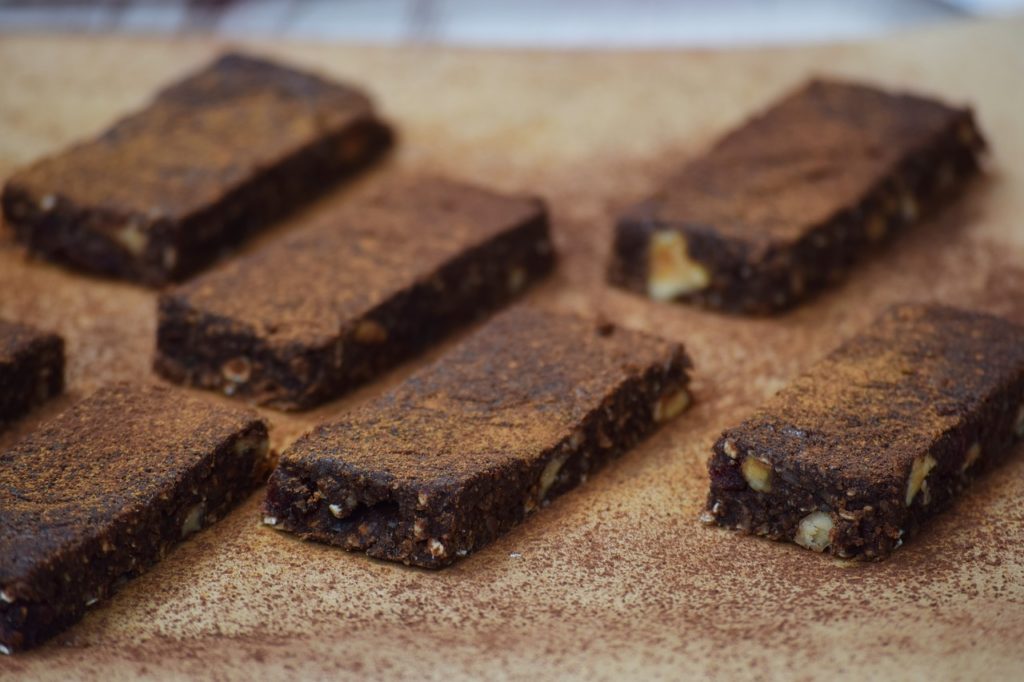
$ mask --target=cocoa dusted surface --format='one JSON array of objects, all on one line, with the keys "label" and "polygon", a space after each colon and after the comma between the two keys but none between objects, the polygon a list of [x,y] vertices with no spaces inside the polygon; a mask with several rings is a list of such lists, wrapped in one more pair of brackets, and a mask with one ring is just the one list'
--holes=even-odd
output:
[{"label": "cocoa dusted surface", "polygon": [[441,567],[485,545],[559,494],[575,486],[690,404],[687,371],[691,365],[682,345],[592,320],[546,312],[527,305],[499,314],[446,355],[385,394],[302,437],[284,453],[270,481],[264,511],[270,524],[317,540],[365,551],[368,555],[428,567]]},{"label": "cocoa dusted surface", "polygon": [[794,244],[811,228],[826,222],[845,209],[856,204],[895,171],[906,157],[927,147],[969,113],[925,97],[899,92],[891,93],[860,84],[816,79],[733,131],[667,183],[667,188],[657,195],[659,223],[708,227],[728,239],[749,243],[754,250],[769,243]]},{"label": "cocoa dusted surface", "polygon": [[434,364],[378,398],[328,424],[316,428],[312,437],[302,438],[282,458],[282,465],[296,464],[316,468],[318,462],[340,461],[366,471],[386,471],[394,484],[465,481],[484,469],[515,461],[531,460],[567,437],[618,383],[655,365],[687,364],[681,345],[623,329],[599,330],[599,322],[519,307],[500,314]]},{"label": "cocoa dusted surface", "polygon": [[[991,389],[1013,382],[1024,370],[1024,329],[993,316],[939,306],[897,305],[866,325],[864,329],[788,385],[749,417],[748,424],[765,423],[764,437],[774,430],[773,444],[765,449],[765,456],[774,464],[773,452],[799,469],[812,466],[830,472],[840,480],[874,481],[886,484],[901,483],[920,446],[957,425],[966,412],[979,410]],[[784,423],[824,439],[816,443],[794,434],[803,443],[802,447],[783,446],[788,437],[779,431]]]},{"label": "cocoa dusted surface", "polygon": [[155,367],[165,377],[184,384],[218,390],[255,403],[283,409],[306,409],[337,397],[512,300],[550,272],[556,263],[545,202],[533,196],[506,195],[442,178],[426,177],[396,182],[369,199],[328,214],[299,231],[160,296]]},{"label": "cocoa dusted surface", "polygon": [[404,178],[360,202],[358,206],[341,205],[338,211],[319,216],[315,223],[249,255],[228,261],[215,270],[168,291],[164,297],[183,299],[190,308],[248,328],[276,344],[321,344],[336,337],[341,330],[390,299],[441,269],[446,263],[523,224],[543,219],[546,210],[539,199],[523,196],[506,196],[475,186],[434,177],[418,179]]},{"label": "cocoa dusted surface", "polygon": [[370,99],[359,90],[266,60],[239,54],[225,54],[206,67],[159,91],[146,108],[123,118],[95,138],[33,162],[6,179],[3,198],[5,217],[16,229],[22,240],[40,254],[90,270],[156,285],[183,278],[203,266],[222,248],[235,247],[249,234],[373,159],[390,142],[390,132],[376,117]]},{"label": "cocoa dusted surface", "polygon": [[[816,547],[842,557],[881,560],[912,537],[929,518],[945,510],[975,476],[999,463],[1024,432],[1024,329],[997,317],[936,305],[905,304],[894,306],[779,392],[739,425],[724,432],[708,465],[712,483],[708,499],[709,514],[723,525],[779,539],[793,540],[801,521],[814,511],[828,516],[827,542]],[[745,468],[750,457],[768,466],[752,479]],[[913,481],[915,466],[922,477]],[[932,465],[921,468],[928,457]]]},{"label": "cocoa dusted surface", "polygon": [[618,221],[608,278],[616,284],[660,300],[675,300],[733,313],[765,315],[789,309],[842,280],[855,265],[919,221],[920,216],[948,206],[978,173],[980,157],[986,146],[970,109],[950,107],[937,100],[844,81],[815,79],[731,132],[686,166],[651,198],[628,209]]},{"label": "cocoa dusted surface", "polygon": [[[1019,677],[1020,635],[1023,630],[1024,452],[1018,445],[1001,468],[979,478],[947,512],[886,562],[849,566],[789,545],[700,526],[708,485],[706,459],[715,438],[893,303],[910,298],[981,309],[1024,323],[1020,292],[1024,276],[1024,140],[1018,105],[1021,21],[940,28],[860,45],[726,52],[538,53],[255,44],[246,48],[344,80],[371,84],[383,111],[400,125],[402,141],[387,169],[468,177],[509,192],[540,192],[550,201],[560,265],[553,278],[528,297],[535,303],[605,318],[685,344],[694,361],[694,406],[596,476],[493,544],[443,572],[425,572],[298,540],[261,526],[259,492],[228,517],[193,538],[49,645],[0,661],[0,674],[26,680],[205,676],[226,679],[321,677],[408,677],[549,679],[684,678],[863,680],[867,676],[919,680]],[[834,74],[973,103],[994,152],[992,173],[956,203],[899,239],[843,284],[778,319],[736,319],[683,306],[658,304],[604,285],[614,219],[665,182],[680,162],[823,68]],[[154,88],[209,60],[221,47],[207,42],[5,36],[0,42],[5,78],[0,79],[0,174],[69,143],[143,101]],[[0,315],[56,330],[67,338],[69,391],[77,394],[113,377],[137,381],[151,370],[156,296],[133,286],[75,276],[48,264],[27,262],[8,231],[0,232]],[[317,422],[378,395],[450,344],[343,399],[301,416],[267,412],[279,451]],[[309,218],[374,188],[388,174],[373,175],[309,211]],[[262,244],[298,227],[304,215],[257,240]]]},{"label": "cocoa dusted surface", "polygon": [[[0,558],[0,645],[16,650],[33,646],[76,620],[91,603],[105,597],[153,563],[182,538],[214,520],[242,500],[267,475],[267,425],[251,410],[212,406],[163,386],[135,386],[123,383],[105,386],[46,423],[0,454]],[[197,517],[189,518],[193,506],[201,505]]]},{"label": "cocoa dusted surface", "polygon": [[[9,178],[40,199],[47,194],[57,194],[73,204],[116,207],[129,214],[146,215],[153,212],[178,221],[218,201],[262,164],[272,163],[311,142],[326,130],[343,127],[360,118],[371,116],[371,103],[361,92],[272,63],[240,55],[227,55],[202,71],[157,93],[151,107],[122,120],[96,140],[70,148],[65,154],[38,161]],[[252,118],[239,118],[238,111],[247,111]]]},{"label": "cocoa dusted surface", "polygon": [[[252,426],[258,417],[249,410],[214,407],[165,387],[139,388],[117,383],[95,393],[0,455],[4,464],[0,469],[5,496],[2,532],[3,543],[16,543],[17,551],[0,554],[0,582],[7,582],[75,535],[93,532],[95,525],[110,522],[149,488],[159,490],[169,487],[191,463],[196,453],[208,451]],[[55,529],[52,533],[25,533],[34,524]]]}]

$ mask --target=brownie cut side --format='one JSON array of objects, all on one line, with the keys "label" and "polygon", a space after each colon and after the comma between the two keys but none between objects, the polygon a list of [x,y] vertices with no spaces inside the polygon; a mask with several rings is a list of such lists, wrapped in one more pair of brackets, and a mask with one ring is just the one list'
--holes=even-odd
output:
[{"label": "brownie cut side", "polygon": [[85,270],[154,285],[180,280],[202,268],[222,252],[332,185],[337,180],[366,166],[391,145],[391,130],[377,118],[370,100],[356,89],[265,60],[229,53],[196,73],[158,93],[146,108],[119,121],[99,136],[14,173],[4,187],[2,204],[6,221],[32,252]]},{"label": "brownie cut side", "polygon": [[1024,329],[997,317],[934,305],[908,304],[895,306],[784,389],[740,425],[725,432],[715,445],[708,465],[711,479],[706,520],[731,528],[797,544],[840,557],[867,560],[885,559],[934,515],[949,507],[966,485],[980,473],[999,462],[1024,434]]},{"label": "brownie cut side", "polygon": [[268,444],[266,425],[252,411],[211,405],[164,387],[138,387],[114,383],[81,400],[0,455],[0,654],[34,647],[79,620],[91,605],[111,595],[126,581],[142,573],[186,537],[221,517],[267,475]]},{"label": "brownie cut side", "polygon": [[345,206],[281,240],[164,293],[159,299],[156,370],[171,380],[284,409],[305,409],[330,400],[432,344],[458,327],[506,303],[551,270],[554,260],[546,209],[538,198],[505,195],[437,177],[400,180],[358,204]]},{"label": "brownie cut side", "polygon": [[979,169],[979,156],[985,146],[970,110],[951,107],[932,99],[850,83],[816,79],[722,138],[703,155],[691,162],[656,195],[626,211],[618,221],[609,273],[611,282],[658,300],[680,301],[738,314],[769,314],[788,309],[843,277],[856,262],[956,194]]},{"label": "brownie cut side", "polygon": [[60,336],[8,321],[0,320],[0,431],[6,425],[27,413],[33,408],[61,392],[64,384],[64,342]]},{"label": "brownie cut side", "polygon": [[308,539],[332,544],[374,557],[429,568],[444,567],[489,543],[555,497],[567,491],[689,405],[688,376],[689,360],[681,345],[609,325],[519,306],[494,318],[449,353],[378,398],[298,439],[283,455],[269,482],[264,507],[264,523]]}]

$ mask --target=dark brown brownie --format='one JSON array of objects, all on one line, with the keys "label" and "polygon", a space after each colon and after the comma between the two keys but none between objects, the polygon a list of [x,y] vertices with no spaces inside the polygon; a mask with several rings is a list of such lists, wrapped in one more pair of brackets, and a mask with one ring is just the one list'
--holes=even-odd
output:
[{"label": "dark brown brownie", "polygon": [[219,253],[331,185],[336,180],[367,165],[389,146],[392,134],[375,115],[370,101],[358,90],[261,59],[229,53],[197,73],[160,92],[147,108],[122,120],[95,139],[17,172],[8,180],[3,193],[3,213],[19,239],[36,253],[83,269],[154,285],[181,279],[208,264]]},{"label": "dark brown brownie", "polygon": [[213,522],[244,497],[265,476],[267,468],[267,429],[252,411],[215,406],[164,387],[135,387],[114,383],[79,402],[0,455],[0,619],[0,652],[5,653],[33,647],[79,620],[91,604],[106,597],[160,559],[184,537]]},{"label": "dark brown brownie", "polygon": [[553,498],[586,480],[587,476],[689,405],[688,376],[689,361],[681,345],[605,324],[519,306],[495,318],[443,357],[382,396],[299,439],[283,456],[270,480],[264,505],[265,523],[310,539],[364,552],[370,556],[430,568],[444,567],[493,540]]},{"label": "dark brown brownie", "polygon": [[60,393],[64,382],[64,341],[59,335],[40,331],[27,326],[0,320],[0,431],[10,422],[25,414],[35,406]]},{"label": "dark brown brownie", "polygon": [[464,323],[505,303],[552,268],[554,261],[545,206],[539,199],[507,196],[441,179],[400,180],[359,205],[349,205],[284,239],[161,295],[155,368],[167,378],[285,409],[305,409],[333,398],[417,352]]},{"label": "dark brown brownie", "polygon": [[957,494],[979,473],[998,462],[1024,434],[1024,329],[998,318],[939,306],[907,304],[890,309],[868,328],[814,366],[737,427],[723,433],[709,462],[711,483],[707,521],[848,558],[875,560],[887,557],[931,517],[950,506]]},{"label": "dark brown brownie", "polygon": [[692,162],[659,193],[626,212],[618,222],[609,280],[658,300],[684,301],[735,313],[768,314],[789,308],[843,276],[856,261],[958,191],[978,170],[978,156],[985,146],[970,111],[909,94],[888,93],[862,85],[815,80],[724,137],[705,154]]}]

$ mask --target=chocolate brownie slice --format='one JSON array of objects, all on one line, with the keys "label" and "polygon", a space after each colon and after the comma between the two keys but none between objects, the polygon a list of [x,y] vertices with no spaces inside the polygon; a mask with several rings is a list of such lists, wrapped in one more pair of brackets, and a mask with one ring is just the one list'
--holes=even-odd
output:
[{"label": "chocolate brownie slice", "polygon": [[4,186],[3,207],[6,221],[32,252],[87,270],[153,285],[181,279],[205,266],[220,253],[331,185],[336,180],[367,165],[391,144],[391,132],[377,117],[369,99],[357,89],[257,58],[231,53],[158,94],[145,109],[118,122],[100,136],[15,173]]},{"label": "chocolate brownie slice", "polygon": [[35,406],[60,393],[64,382],[64,341],[59,335],[40,331],[27,326],[0,320],[0,428],[28,412]]},{"label": "chocolate brownie slice", "polygon": [[684,301],[734,313],[767,314],[790,308],[843,276],[857,261],[957,192],[978,170],[978,156],[985,146],[970,111],[914,95],[886,92],[859,84],[815,80],[732,132],[687,166],[661,192],[626,212],[618,222],[609,276],[612,282],[659,300]]},{"label": "chocolate brownie slice", "polygon": [[378,398],[300,438],[282,457],[270,480],[264,505],[265,523],[312,540],[329,543],[375,557],[430,568],[441,568],[490,542],[555,497],[584,482],[589,475],[689,406],[688,377],[689,360],[681,345],[610,325],[518,306],[496,317],[442,358]]},{"label": "chocolate brownie slice", "polygon": [[79,620],[90,605],[105,598],[160,559],[182,539],[224,515],[263,479],[267,468],[267,427],[252,411],[215,406],[164,387],[136,387],[115,383],[85,398],[0,455],[0,654],[33,647]]},{"label": "chocolate brownie slice", "polygon": [[805,547],[843,557],[869,560],[886,558],[930,518],[950,506],[958,494],[976,475],[997,463],[1024,434],[1024,329],[999,318],[940,306],[907,304],[896,306],[772,398],[750,418],[722,435],[709,462],[711,486],[708,498],[708,521],[775,539],[791,540]]},{"label": "chocolate brownie slice", "polygon": [[435,177],[398,181],[365,202],[346,207],[258,251],[160,295],[156,369],[170,380],[207,388],[283,409],[303,409],[325,402],[416,353],[463,324],[502,305],[552,269],[554,258],[545,206],[536,198],[504,195]]}]

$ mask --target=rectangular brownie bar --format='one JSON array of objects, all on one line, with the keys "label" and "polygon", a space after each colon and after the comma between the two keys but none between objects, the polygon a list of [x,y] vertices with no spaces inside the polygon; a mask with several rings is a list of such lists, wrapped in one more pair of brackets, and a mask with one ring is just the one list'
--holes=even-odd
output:
[{"label": "rectangular brownie bar", "polygon": [[323,190],[339,178],[367,165],[389,146],[392,133],[376,116],[370,100],[356,89],[258,58],[229,53],[199,72],[160,92],[145,109],[122,120],[92,141],[85,142],[15,173],[4,186],[3,207],[6,221],[32,252],[82,269],[154,285],[182,279],[205,266],[221,252]]},{"label": "rectangular brownie bar", "polygon": [[299,439],[282,457],[269,482],[264,508],[265,524],[374,557],[429,568],[441,568],[490,542],[556,496],[580,484],[589,475],[689,405],[688,376],[689,360],[681,345],[610,325],[518,306],[494,319],[442,358],[382,396]]},{"label": "rectangular brownie bar", "polygon": [[0,455],[0,636],[0,654],[33,647],[79,620],[88,608],[155,563],[184,538],[222,516],[264,478],[267,468],[267,427],[252,411],[211,405],[164,387],[135,387],[115,383],[82,400]]},{"label": "rectangular brownie bar", "polygon": [[627,211],[617,224],[609,277],[613,283],[659,300],[687,302],[734,313],[766,314],[788,309],[841,277],[859,259],[960,189],[978,170],[978,156],[985,146],[970,112],[917,96],[885,92],[861,85],[816,79],[721,139],[709,151],[686,166],[661,192]]},{"label": "rectangular brownie bar", "polygon": [[505,303],[552,268],[554,260],[545,205],[536,198],[503,195],[438,178],[399,181],[361,204],[349,206],[266,247],[160,295],[156,369],[170,380],[215,390],[282,409],[305,409],[333,398],[417,352],[459,326]]},{"label": "rectangular brownie bar", "polygon": [[64,383],[64,342],[60,336],[11,322],[0,320],[0,429],[28,412],[35,406],[60,393]]},{"label": "rectangular brownie bar", "polygon": [[938,512],[950,506],[957,494],[979,473],[998,462],[1024,434],[1024,329],[996,317],[939,306],[904,304],[888,310],[875,323],[814,366],[737,427],[726,431],[715,445],[709,464],[711,483],[706,521],[844,557],[868,560],[884,559]]}]

